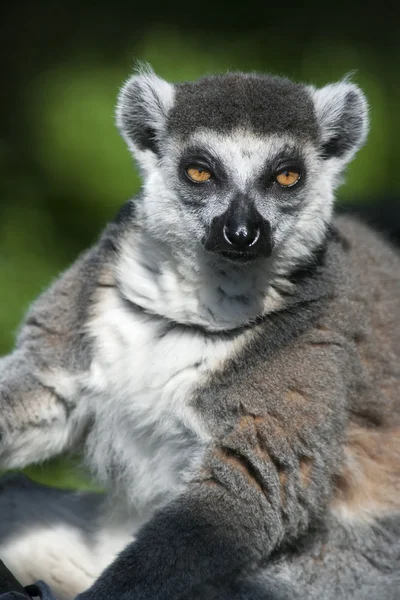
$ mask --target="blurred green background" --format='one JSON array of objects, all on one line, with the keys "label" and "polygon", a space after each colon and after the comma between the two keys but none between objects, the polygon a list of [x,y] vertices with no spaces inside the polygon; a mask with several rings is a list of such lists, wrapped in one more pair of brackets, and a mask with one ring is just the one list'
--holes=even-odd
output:
[{"label": "blurred green background", "polygon": [[[371,12],[365,2],[340,2],[322,9],[319,1],[309,1],[278,5],[269,1],[218,5],[149,3],[145,5],[115,1],[92,3],[59,0],[59,2],[24,2],[3,4],[0,15],[1,70],[0,131],[0,354],[8,352],[12,346],[16,328],[30,301],[95,238],[121,204],[136,192],[140,184],[128,152],[114,127],[113,116],[116,93],[137,59],[148,61],[160,75],[174,81],[192,79],[204,74],[237,69],[270,72],[321,85],[354,71],[354,79],[364,88],[371,105],[371,130],[369,142],[349,169],[347,181],[338,194],[340,203],[371,203],[378,207],[384,199],[397,199],[400,189],[398,172],[400,149],[395,131],[399,132],[399,47],[395,3],[382,3]],[[76,468],[76,460],[62,458],[47,465],[28,470],[38,480],[65,486],[85,486],[88,480]]]}]

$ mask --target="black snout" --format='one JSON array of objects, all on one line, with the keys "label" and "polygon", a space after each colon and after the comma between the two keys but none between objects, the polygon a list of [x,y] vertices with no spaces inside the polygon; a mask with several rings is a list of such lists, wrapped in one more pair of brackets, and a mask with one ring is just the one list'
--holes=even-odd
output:
[{"label": "black snout", "polygon": [[243,223],[239,224],[235,223],[231,223],[223,225],[223,235],[228,244],[232,247],[233,250],[244,251],[250,248],[256,244],[260,236],[260,227],[254,223]]},{"label": "black snout", "polygon": [[271,228],[269,222],[264,219],[247,196],[241,195],[234,200],[226,212],[212,221],[208,237],[204,243],[207,250],[218,253],[228,259],[246,262],[261,256],[267,257],[271,254],[272,248]]}]

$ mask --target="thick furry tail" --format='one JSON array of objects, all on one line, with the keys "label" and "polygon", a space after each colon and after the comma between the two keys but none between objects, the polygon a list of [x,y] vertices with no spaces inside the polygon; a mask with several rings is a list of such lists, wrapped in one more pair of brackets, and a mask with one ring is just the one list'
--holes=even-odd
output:
[{"label": "thick furry tail", "polygon": [[112,531],[103,531],[105,526],[101,518],[104,496],[94,492],[79,492],[57,489],[35,483],[22,475],[6,475],[0,479],[0,558],[22,586],[27,586],[41,579],[49,585],[54,596],[59,600],[70,600],[90,586],[103,570],[126,544],[128,540],[114,539]]}]

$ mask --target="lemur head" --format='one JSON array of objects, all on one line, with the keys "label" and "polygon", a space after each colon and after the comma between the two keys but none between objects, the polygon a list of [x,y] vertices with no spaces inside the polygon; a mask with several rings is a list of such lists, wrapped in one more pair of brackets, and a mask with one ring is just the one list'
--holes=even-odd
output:
[{"label": "lemur head", "polygon": [[295,83],[283,78],[264,75],[235,73],[206,77],[192,83],[170,84],[148,71],[130,78],[120,93],[116,122],[142,170],[144,185],[142,214],[153,237],[181,247],[201,247],[214,258],[239,265],[269,259],[284,268],[308,255],[322,240],[331,217],[334,190],[346,165],[365,140],[367,131],[367,105],[360,88],[346,80],[319,89]]},{"label": "lemur head", "polygon": [[357,86],[347,80],[318,89],[271,76],[237,73],[206,77],[192,83],[170,84],[149,71],[133,76],[121,90],[117,112],[117,124],[141,168],[144,184],[135,211],[136,234],[125,243],[119,270],[125,296],[150,311],[182,323],[199,324],[208,329],[217,330],[237,327],[282,306],[276,283],[288,285],[287,276],[299,265],[307,261],[324,239],[331,220],[334,190],[346,165],[365,140],[367,132],[367,106],[364,96]]}]

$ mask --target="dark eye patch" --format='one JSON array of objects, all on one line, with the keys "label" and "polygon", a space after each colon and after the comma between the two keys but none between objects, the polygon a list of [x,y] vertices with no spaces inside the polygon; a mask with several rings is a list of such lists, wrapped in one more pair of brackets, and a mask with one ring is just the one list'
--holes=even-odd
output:
[{"label": "dark eye patch", "polygon": [[199,146],[194,146],[189,148],[182,154],[179,165],[179,171],[182,177],[185,173],[187,168],[193,165],[197,165],[212,172],[214,177],[217,182],[223,182],[227,180],[227,176],[220,159],[207,148]]},{"label": "dark eye patch", "polygon": [[276,175],[283,170],[293,171],[301,174],[301,179],[295,187],[297,187],[304,178],[306,171],[305,166],[305,162],[300,151],[295,148],[290,147],[279,152],[272,160],[268,160],[261,175],[260,180],[261,185],[264,187],[268,186],[274,183]]}]

